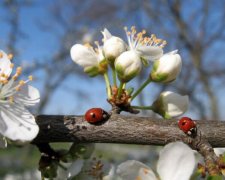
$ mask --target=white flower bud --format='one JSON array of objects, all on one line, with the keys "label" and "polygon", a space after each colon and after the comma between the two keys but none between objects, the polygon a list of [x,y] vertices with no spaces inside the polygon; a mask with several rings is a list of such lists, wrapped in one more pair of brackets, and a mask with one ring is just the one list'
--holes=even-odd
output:
[{"label": "white flower bud", "polygon": [[105,59],[102,53],[102,50],[100,46],[98,46],[98,50],[96,53],[94,50],[91,46],[89,47],[79,44],[75,44],[71,49],[70,54],[71,52],[71,57],[73,61],[84,68],[84,72],[88,74],[88,75],[92,77],[103,73],[107,70],[107,64]]},{"label": "white flower bud", "polygon": [[140,71],[142,67],[142,65],[140,57],[135,51],[130,50],[130,51],[123,52],[115,61],[115,68],[117,72],[118,76],[119,79],[123,82],[127,82],[134,78]]},{"label": "white flower bud", "polygon": [[103,39],[104,41],[103,49],[105,57],[111,62],[113,63],[116,58],[122,53],[126,50],[126,44],[121,38],[114,36],[113,37],[107,29],[104,29],[104,31],[102,33],[104,37]]},{"label": "white flower bud", "polygon": [[153,106],[153,111],[159,114],[166,119],[169,119],[174,117],[179,116],[183,114],[187,111],[189,102],[189,99],[187,95],[183,96],[169,91],[166,91],[161,93],[157,100],[153,103],[152,108]]},{"label": "white flower bud", "polygon": [[162,56],[160,59],[155,61],[153,65],[153,68],[150,74],[150,77],[152,81],[157,82],[161,82],[165,83],[170,82],[176,79],[177,75],[180,73],[181,69],[182,63],[180,55],[176,53],[178,51],[173,51]]},{"label": "white flower bud", "polygon": [[76,63],[84,68],[91,67],[99,65],[98,64],[97,56],[93,49],[80,44],[74,44],[76,45],[72,46],[71,51],[70,50],[72,60]]}]

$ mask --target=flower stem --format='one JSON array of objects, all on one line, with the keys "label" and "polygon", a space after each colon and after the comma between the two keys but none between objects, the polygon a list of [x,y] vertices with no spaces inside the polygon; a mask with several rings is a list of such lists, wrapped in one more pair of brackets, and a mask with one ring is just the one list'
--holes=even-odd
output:
[{"label": "flower stem", "polygon": [[123,87],[121,88],[126,89],[126,83],[123,83]]},{"label": "flower stem", "polygon": [[117,86],[117,82],[116,71],[114,67],[112,67],[113,83],[116,88]]},{"label": "flower stem", "polygon": [[120,85],[118,91],[118,96],[117,94],[118,99],[120,99],[124,85],[126,83],[120,82]]},{"label": "flower stem", "polygon": [[151,82],[151,79],[150,78],[146,80],[140,87],[133,95],[131,98],[131,102],[145,87]]},{"label": "flower stem", "polygon": [[131,106],[132,108],[137,109],[148,110],[152,110],[154,108],[151,106]]},{"label": "flower stem", "polygon": [[108,72],[104,73],[104,77],[106,85],[107,95],[110,100],[111,96],[111,90],[109,78],[107,73]]}]

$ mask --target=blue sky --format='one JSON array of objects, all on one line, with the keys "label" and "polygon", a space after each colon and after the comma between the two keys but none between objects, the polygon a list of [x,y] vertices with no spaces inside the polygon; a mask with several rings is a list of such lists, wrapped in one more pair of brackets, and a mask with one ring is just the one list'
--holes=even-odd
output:
[{"label": "blue sky", "polygon": [[[60,26],[56,26],[50,17],[49,8],[57,1],[45,1],[33,1],[34,5],[22,8],[20,15],[21,31],[25,33],[25,38],[20,38],[16,46],[20,53],[19,56],[14,58],[14,62],[18,61],[22,62],[31,63],[35,61],[47,62],[53,53],[60,47],[59,40],[59,36],[54,36],[56,35],[50,31],[46,31],[42,29],[46,27],[54,28],[53,31],[60,35],[63,31]],[[106,101],[106,96],[103,78],[100,77],[92,79],[86,76],[86,78],[78,76],[69,76],[68,78],[56,92],[52,98],[48,106],[45,111],[45,113],[50,114],[60,113],[65,114],[82,114],[89,108],[98,106],[110,108]],[[0,30],[0,49],[6,50],[5,47],[8,40],[7,36],[10,29],[4,19],[0,18],[1,27]],[[153,90],[158,88],[155,84],[151,84],[144,92],[144,93],[149,104],[155,99],[151,94],[155,91]],[[142,17],[134,12],[130,18],[138,21],[136,22],[147,26],[147,22],[142,12]],[[91,95],[91,98],[86,98],[78,94],[73,93],[73,89],[79,90],[81,93],[88,89],[88,95]],[[37,72],[38,79],[32,83],[41,89],[41,81],[44,76]],[[217,90],[218,97],[224,97],[224,86]],[[186,6],[183,10],[187,18],[190,10],[190,6]],[[6,13],[1,6],[0,9],[0,16],[5,18]],[[133,25],[129,20],[125,21],[125,25]],[[169,21],[164,21],[167,26],[173,26]],[[222,57],[224,57],[224,53],[218,50],[218,54]],[[224,107],[225,103],[224,101],[220,101],[220,106]],[[87,24],[91,32],[93,28],[91,24]],[[217,61],[223,62],[224,58],[220,58]],[[195,117],[193,113],[189,112],[188,115]],[[123,10],[118,14],[123,17]],[[104,24],[102,24],[98,29],[104,28]],[[165,47],[167,52],[173,45],[169,48]],[[201,3],[195,3],[196,7]],[[215,17],[217,17],[217,12],[215,10]],[[118,32],[124,32],[121,28]],[[101,36],[99,31],[98,36],[99,38]],[[75,39],[73,44],[77,43]],[[117,33],[114,28],[113,32]],[[65,60],[70,62],[70,59]],[[161,30],[159,27],[159,34]],[[101,40],[97,38],[94,40]],[[224,111],[222,116],[225,115]],[[209,51],[209,57],[211,54]]]}]

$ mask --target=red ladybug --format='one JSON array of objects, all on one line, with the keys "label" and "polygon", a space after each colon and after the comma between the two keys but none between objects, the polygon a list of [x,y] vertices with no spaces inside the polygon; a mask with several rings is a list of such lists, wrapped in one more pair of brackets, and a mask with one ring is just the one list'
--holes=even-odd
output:
[{"label": "red ladybug", "polygon": [[192,136],[196,135],[197,129],[196,124],[197,123],[190,118],[188,117],[183,117],[178,121],[178,125],[181,130],[185,133],[191,136]]},{"label": "red ladybug", "polygon": [[107,112],[100,108],[92,108],[88,110],[85,114],[85,120],[89,122],[90,123],[96,123],[101,121],[106,120],[109,118],[109,114]]}]

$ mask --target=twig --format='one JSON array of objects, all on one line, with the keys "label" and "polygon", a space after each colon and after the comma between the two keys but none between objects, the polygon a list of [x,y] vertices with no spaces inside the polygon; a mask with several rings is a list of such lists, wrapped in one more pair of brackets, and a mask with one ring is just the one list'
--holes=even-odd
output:
[{"label": "twig", "polygon": [[193,137],[188,137],[181,140],[186,143],[193,149],[198,151],[203,157],[205,161],[205,167],[209,174],[210,175],[219,175],[221,174],[218,163],[218,158],[214,152],[213,148],[212,147],[209,143],[207,139],[204,135],[200,130],[198,130],[196,136],[192,138]]}]

